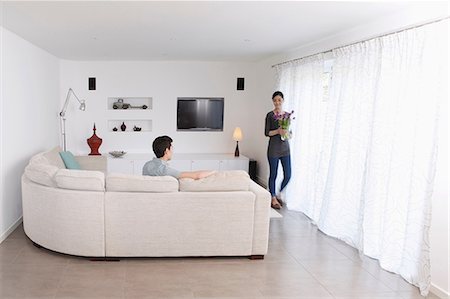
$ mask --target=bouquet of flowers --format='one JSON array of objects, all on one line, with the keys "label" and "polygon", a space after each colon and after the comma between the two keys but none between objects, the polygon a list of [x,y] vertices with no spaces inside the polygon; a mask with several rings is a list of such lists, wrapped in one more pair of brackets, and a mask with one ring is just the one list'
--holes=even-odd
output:
[{"label": "bouquet of flowers", "polygon": [[[286,112],[282,114],[275,114],[275,119],[278,121],[279,125],[282,129],[287,131],[285,134],[281,135],[281,140],[288,140],[291,138],[292,132],[289,128],[290,127],[291,117],[294,112],[293,110],[290,112]],[[295,119],[295,117],[291,118],[294,119]]]}]

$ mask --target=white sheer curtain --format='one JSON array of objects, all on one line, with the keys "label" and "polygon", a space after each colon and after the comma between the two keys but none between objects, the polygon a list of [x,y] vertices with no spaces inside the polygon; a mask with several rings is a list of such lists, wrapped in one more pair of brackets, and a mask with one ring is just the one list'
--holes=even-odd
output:
[{"label": "white sheer curtain", "polygon": [[[299,119],[294,129],[295,135],[293,142],[293,178],[288,190],[288,208],[301,211],[311,218],[323,232],[338,238],[359,249],[366,255],[379,259],[381,267],[401,275],[408,281],[419,287],[423,295],[428,294],[430,283],[428,229],[430,225],[431,209],[430,201],[435,169],[439,104],[442,88],[442,63],[444,55],[440,44],[448,32],[448,20],[443,21],[360,43],[335,50],[330,95],[327,108],[320,108],[320,94],[311,92],[291,99],[299,102],[290,105],[296,107]],[[311,81],[316,80],[318,69],[302,68],[301,73],[278,72],[282,75],[292,75],[289,79],[281,76],[279,88],[302,89],[302,80]]]},{"label": "white sheer curtain", "polygon": [[[322,81],[324,72],[324,59],[322,54],[318,54],[304,59],[278,65],[276,68],[278,83],[278,89],[284,93],[285,102],[283,106],[285,111],[289,111],[294,110],[294,115],[295,119],[291,122],[291,128],[293,128],[293,137],[290,141],[292,173],[291,180],[287,187],[287,200],[294,197],[302,200],[290,201],[288,205],[290,209],[303,210],[308,210],[310,205],[314,205],[314,202],[306,200],[311,190],[308,189],[314,186],[302,183],[306,180],[312,181],[318,160],[317,152],[320,151],[321,138],[320,138],[323,128],[326,105],[323,101],[323,85]],[[277,185],[281,185],[282,175],[277,176]],[[283,174],[280,169],[278,173]]]}]

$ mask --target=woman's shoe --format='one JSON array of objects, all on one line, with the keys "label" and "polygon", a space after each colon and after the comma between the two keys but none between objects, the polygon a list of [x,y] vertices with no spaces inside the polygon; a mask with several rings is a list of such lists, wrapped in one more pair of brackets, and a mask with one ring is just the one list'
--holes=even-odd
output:
[{"label": "woman's shoe", "polygon": [[274,209],[281,209],[281,206],[276,197],[273,197],[271,203],[271,207]]},{"label": "woman's shoe", "polygon": [[281,209],[281,205],[278,203],[274,203],[276,204],[272,203],[271,206],[273,209],[279,209],[277,210]]},{"label": "woman's shoe", "polygon": [[280,205],[281,206],[285,205],[284,204],[283,199],[282,201],[281,196],[278,196],[276,197],[278,202]]},{"label": "woman's shoe", "polygon": [[283,207],[284,203],[281,199],[277,199],[281,207],[282,205]]}]

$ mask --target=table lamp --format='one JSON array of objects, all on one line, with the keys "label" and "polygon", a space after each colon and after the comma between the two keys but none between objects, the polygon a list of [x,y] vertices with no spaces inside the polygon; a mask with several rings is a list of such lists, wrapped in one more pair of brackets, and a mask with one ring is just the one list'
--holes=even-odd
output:
[{"label": "table lamp", "polygon": [[238,142],[242,140],[243,136],[240,127],[236,127],[234,130],[233,135],[233,140],[237,141],[236,142],[235,157],[239,157],[239,151]]}]

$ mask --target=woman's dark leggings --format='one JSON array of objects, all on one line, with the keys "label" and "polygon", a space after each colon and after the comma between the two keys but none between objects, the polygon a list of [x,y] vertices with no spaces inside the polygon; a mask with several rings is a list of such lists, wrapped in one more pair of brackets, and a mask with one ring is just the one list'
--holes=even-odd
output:
[{"label": "woman's dark leggings", "polygon": [[289,181],[291,177],[291,166],[290,155],[286,156],[280,157],[268,157],[269,164],[270,168],[269,183],[269,190],[271,194],[272,198],[276,196],[275,188],[276,176],[277,178],[278,164],[279,160],[281,160],[281,162],[283,169],[283,175],[284,175],[280,191],[281,191],[285,188]]}]

